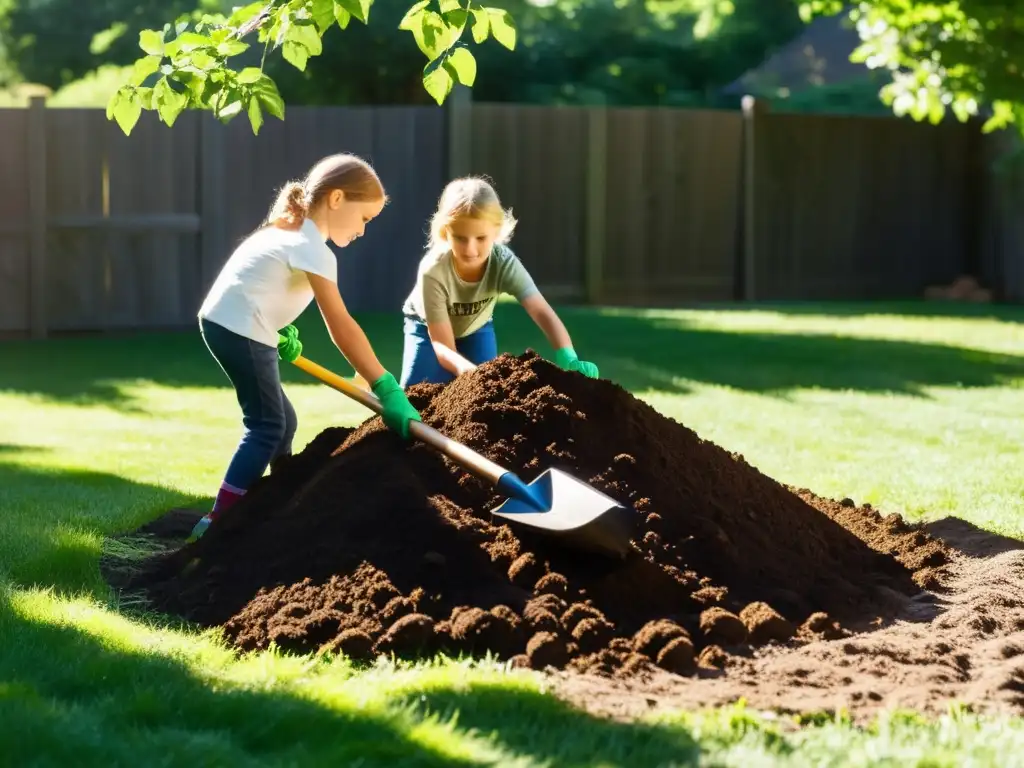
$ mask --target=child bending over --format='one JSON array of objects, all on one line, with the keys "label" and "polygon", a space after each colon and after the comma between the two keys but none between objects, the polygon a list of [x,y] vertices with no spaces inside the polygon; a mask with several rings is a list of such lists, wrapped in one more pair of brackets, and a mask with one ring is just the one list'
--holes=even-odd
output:
[{"label": "child bending over", "polygon": [[325,241],[344,247],[363,234],[367,224],[380,214],[387,199],[379,177],[365,161],[350,154],[336,154],[318,161],[302,182],[291,182],[281,190],[262,227],[247,237],[230,255],[198,312],[201,334],[209,351],[233,385],[242,414],[243,434],[222,482],[211,512],[199,521],[192,533],[192,540],[199,538],[219,515],[245,494],[275,459],[291,453],[298,420],[282,387],[279,368],[278,331],[289,327],[315,298],[333,342],[359,375],[367,381],[383,405],[383,421],[408,439],[408,421],[421,419],[392,375],[381,365],[364,332],[348,312],[337,285],[337,259]]},{"label": "child bending over", "polygon": [[579,360],[564,324],[537,288],[529,272],[507,244],[516,223],[511,214],[503,208],[494,188],[482,178],[468,177],[454,180],[445,187],[431,223],[431,237],[427,253],[420,262],[416,282],[404,305],[404,348],[400,385],[404,387],[423,382],[445,383],[498,355],[493,319],[493,308],[500,294],[513,295],[541,330],[555,350],[554,360],[558,366],[596,378],[599,369],[592,363]]}]

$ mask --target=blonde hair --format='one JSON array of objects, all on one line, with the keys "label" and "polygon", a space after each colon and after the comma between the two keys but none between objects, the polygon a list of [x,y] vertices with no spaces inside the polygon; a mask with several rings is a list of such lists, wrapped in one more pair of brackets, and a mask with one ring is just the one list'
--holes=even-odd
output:
[{"label": "blonde hair", "polygon": [[450,181],[441,194],[436,211],[431,220],[428,248],[431,253],[443,252],[449,247],[445,237],[448,228],[456,221],[464,218],[481,219],[492,223],[499,227],[499,233],[496,239],[497,243],[506,244],[510,239],[517,223],[510,210],[504,209],[494,188],[486,178],[474,176],[467,176]]},{"label": "blonde hair", "polygon": [[296,223],[303,221],[333,190],[340,190],[344,193],[346,201],[361,202],[387,200],[383,186],[376,172],[366,161],[352,154],[340,153],[323,158],[311,168],[304,180],[289,181],[282,187],[263,224],[265,226],[284,218]]}]

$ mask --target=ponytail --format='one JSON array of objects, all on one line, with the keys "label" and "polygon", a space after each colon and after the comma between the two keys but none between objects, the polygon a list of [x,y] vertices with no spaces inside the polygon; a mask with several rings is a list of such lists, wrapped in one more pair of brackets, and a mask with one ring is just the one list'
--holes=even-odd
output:
[{"label": "ponytail", "polygon": [[291,181],[281,189],[264,223],[266,225],[284,219],[294,224],[300,224],[307,216],[309,209],[309,202],[303,183],[296,181]]}]

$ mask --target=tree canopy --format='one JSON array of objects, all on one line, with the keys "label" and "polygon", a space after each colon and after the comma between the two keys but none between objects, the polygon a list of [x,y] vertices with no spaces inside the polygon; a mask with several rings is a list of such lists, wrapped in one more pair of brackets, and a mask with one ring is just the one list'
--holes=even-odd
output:
[{"label": "tree canopy", "polygon": [[949,110],[963,121],[987,111],[986,131],[1013,126],[1024,132],[1024,20],[1018,3],[996,0],[947,0],[943,3],[920,0],[867,0],[849,6],[840,0],[811,0],[801,3],[800,12],[806,22],[818,15],[846,14],[856,26],[862,43],[851,58],[873,68],[885,68],[893,78],[881,90],[880,97],[898,115],[909,115],[917,120],[941,121]]},{"label": "tree canopy", "polygon": [[[805,22],[817,16],[843,14],[857,27],[861,42],[852,59],[888,75],[879,98],[897,114],[938,123],[949,111],[961,120],[984,113],[986,131],[1013,125],[1024,131],[1024,81],[1020,67],[1024,51],[1024,19],[1009,2],[993,0],[867,0],[851,4],[838,0],[548,0],[420,0],[410,7],[407,0],[299,0],[259,0],[225,15],[200,11],[180,15],[161,29],[145,29],[137,34],[143,56],[135,61],[131,76],[110,100],[107,113],[128,134],[144,109],[155,110],[169,126],[185,108],[208,109],[224,122],[244,113],[257,133],[267,114],[283,120],[285,106],[278,83],[287,82],[290,91],[316,97],[312,78],[332,78],[332,89],[365,96],[373,82],[395,94],[413,83],[407,77],[418,70],[418,89],[442,105],[456,83],[472,87],[483,73],[490,93],[507,86],[509,61],[479,48],[493,40],[507,55],[525,36],[529,51],[516,54],[516,67],[547,98],[564,100],[568,87],[581,102],[604,95],[614,103],[617,90],[644,95],[656,103],[675,103],[666,92],[700,93],[702,82],[686,82],[697,49],[709,52],[696,57],[709,69],[722,68],[722,38],[742,56],[747,45],[754,65],[765,49],[766,27],[788,31],[796,7]],[[394,55],[355,79],[347,73],[360,71],[358,49],[327,53],[331,64],[310,72],[310,62],[325,54],[324,35],[336,26],[354,39],[353,24],[369,26],[372,10],[375,22],[410,33],[413,45],[399,52],[393,36],[375,36],[376,44],[391,44]],[[760,17],[774,13],[770,24]]]},{"label": "tree canopy", "polygon": [[[374,0],[260,0],[235,9],[230,15],[197,12],[182,15],[160,28],[140,31],[139,46],[145,55],[135,62],[129,81],[113,94],[106,112],[128,135],[145,109],[155,110],[169,127],[186,108],[208,109],[223,122],[245,112],[255,132],[260,131],[265,113],[284,120],[285,105],[275,81],[263,70],[267,54],[276,51],[297,70],[304,71],[310,58],[323,53],[322,37],[333,25],[345,29],[354,21],[367,25]],[[503,8],[486,6],[475,0],[420,0],[405,11],[398,28],[408,31],[427,61],[422,72],[423,87],[438,104],[442,104],[456,83],[471,87],[476,80],[477,64],[469,43],[482,44],[490,38],[511,51],[516,46],[517,28],[510,13]],[[253,35],[262,49],[259,65],[237,66],[231,61],[246,53],[253,44],[245,40]]]}]

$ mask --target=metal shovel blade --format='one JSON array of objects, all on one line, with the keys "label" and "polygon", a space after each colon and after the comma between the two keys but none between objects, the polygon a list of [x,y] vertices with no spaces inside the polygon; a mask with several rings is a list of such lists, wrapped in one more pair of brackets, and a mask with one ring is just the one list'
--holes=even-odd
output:
[{"label": "metal shovel blade", "polygon": [[530,483],[525,484],[511,473],[503,477],[498,487],[510,494],[509,498],[492,512],[495,516],[552,534],[562,536],[572,546],[624,558],[630,550],[630,541],[633,534],[633,515],[631,511],[604,493],[560,470],[547,469]]}]

